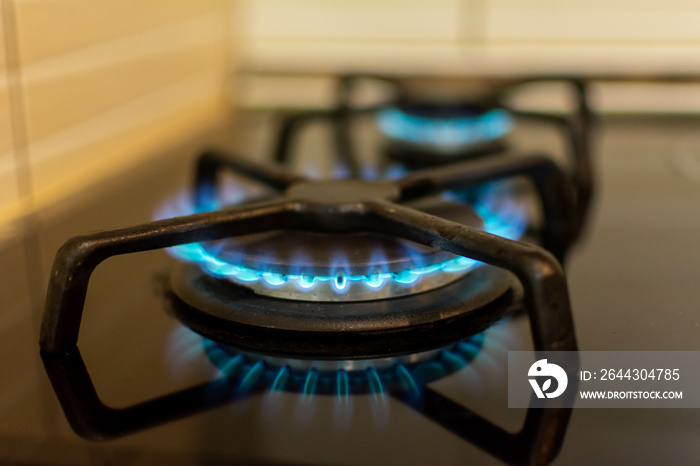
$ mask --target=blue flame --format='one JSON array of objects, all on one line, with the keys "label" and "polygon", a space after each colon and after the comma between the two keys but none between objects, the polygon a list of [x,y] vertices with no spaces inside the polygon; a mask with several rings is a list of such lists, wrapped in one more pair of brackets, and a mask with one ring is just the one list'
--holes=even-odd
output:
[{"label": "blue flame", "polygon": [[[397,363],[379,370],[371,365],[363,371],[358,370],[349,372],[343,369],[332,371],[320,371],[313,367],[307,370],[296,371],[288,366],[279,368],[267,366],[264,360],[258,358],[254,355],[242,354],[231,348],[221,346],[210,340],[202,337],[202,346],[207,357],[223,376],[237,382],[237,393],[247,393],[257,386],[263,385],[273,392],[287,391],[296,392],[306,399],[318,395],[334,396],[341,401],[355,394],[370,394],[379,404],[383,403],[387,392],[390,388],[403,390],[411,400],[419,400],[422,388],[429,383],[459,371],[468,365],[480,354],[485,338],[483,332],[444,349],[427,359],[412,363]],[[470,351],[462,351],[459,345],[467,345]]]},{"label": "blue flame", "polygon": [[378,123],[383,132],[391,137],[405,142],[449,148],[463,146],[479,142],[495,140],[507,134],[513,126],[513,118],[507,111],[496,109],[488,111],[482,114],[470,116],[441,117],[419,116],[409,114],[395,107],[390,107],[378,113]]},{"label": "blue flame", "polygon": [[[196,368],[202,369],[202,361],[210,361],[218,377],[226,377],[229,381],[225,385],[233,397],[253,391],[263,391],[264,401],[263,416],[276,417],[283,405],[291,399],[281,396],[282,392],[296,395],[296,421],[301,424],[310,422],[313,417],[316,404],[320,398],[332,398],[334,406],[335,428],[346,429],[353,415],[354,397],[361,394],[368,397],[374,419],[380,426],[388,420],[390,406],[388,393],[403,396],[408,403],[421,403],[423,390],[427,385],[449,376],[460,383],[467,392],[480,397],[486,395],[484,381],[498,379],[499,384],[505,374],[505,363],[508,351],[522,346],[517,329],[506,319],[479,334],[435,352],[422,359],[410,363],[405,360],[383,360],[380,366],[371,360],[359,367],[333,370],[319,365],[328,361],[297,366],[298,361],[288,359],[283,362],[268,363],[264,356],[239,352],[229,347],[221,346],[180,325],[173,330],[167,348],[167,355],[179,373]],[[335,367],[346,367],[342,361]],[[220,388],[223,384],[215,384],[213,389]],[[187,360],[181,356],[187,354]]]},{"label": "blue flame", "polygon": [[277,391],[283,391],[288,379],[289,379],[290,371],[289,367],[285,366],[280,368],[272,383],[271,389]]},{"label": "blue flame", "polygon": [[418,399],[420,396],[420,388],[416,380],[407,368],[402,364],[397,364],[396,369],[396,376],[400,381],[403,386],[404,390],[408,393],[410,398],[414,400]]},{"label": "blue flame", "polygon": [[337,373],[337,379],[336,383],[337,389],[337,397],[341,399],[348,397],[350,392],[349,385],[349,380],[348,375],[346,371],[341,369]]},{"label": "blue flame", "polygon": [[[222,260],[199,243],[191,243],[170,248],[169,252],[175,257],[184,261],[199,264],[203,270],[215,277],[231,279],[243,284],[255,282],[261,282],[272,288],[291,283],[303,291],[311,291],[321,284],[325,284],[338,294],[346,293],[352,286],[364,286],[370,289],[378,289],[390,283],[411,286],[426,276],[439,273],[462,274],[478,266],[481,262],[465,257],[456,257],[439,263],[428,265],[421,264],[419,256],[412,257],[412,267],[395,273],[379,269],[369,270],[364,274],[351,274],[343,251],[339,251],[336,257],[331,258],[331,273],[327,275],[312,275],[298,267],[290,273],[283,273],[273,270],[259,270]],[[501,192],[505,182],[489,183],[479,188],[474,201],[469,203],[483,219],[486,232],[514,240],[519,239],[527,226],[527,216],[523,209]],[[195,211],[190,205],[189,210],[186,201],[181,197],[164,214],[169,216],[182,215]],[[457,193],[447,193],[444,197],[462,202],[464,197]],[[375,251],[373,259],[379,259],[374,263],[385,263],[382,258],[383,251]],[[306,263],[301,260],[296,263]]]}]

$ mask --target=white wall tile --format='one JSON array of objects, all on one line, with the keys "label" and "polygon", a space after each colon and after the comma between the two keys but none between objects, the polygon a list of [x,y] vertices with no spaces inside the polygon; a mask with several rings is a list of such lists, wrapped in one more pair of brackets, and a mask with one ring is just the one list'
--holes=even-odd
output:
[{"label": "white wall tile", "polygon": [[247,0],[243,11],[247,43],[243,51],[243,65],[246,70],[313,72],[325,73],[352,70],[381,72],[441,74],[458,73],[472,74],[569,72],[576,73],[647,73],[700,72],[700,3],[696,0],[590,0],[586,2],[571,0],[481,0],[435,1],[427,0],[397,1]]},{"label": "white wall tile", "polygon": [[594,45],[619,42],[643,44],[665,42],[700,41],[700,2],[679,0],[664,1],[660,0],[620,1],[591,0],[584,2],[570,0],[490,0],[488,4],[487,41],[496,43],[502,41],[517,42],[525,46],[529,42],[556,42],[564,46],[568,41]]},{"label": "white wall tile", "polygon": [[242,11],[246,13],[247,32],[251,40],[279,39],[308,40],[367,41],[454,41],[458,39],[460,22],[459,12],[460,0],[363,0],[349,1],[307,0],[246,0]]}]

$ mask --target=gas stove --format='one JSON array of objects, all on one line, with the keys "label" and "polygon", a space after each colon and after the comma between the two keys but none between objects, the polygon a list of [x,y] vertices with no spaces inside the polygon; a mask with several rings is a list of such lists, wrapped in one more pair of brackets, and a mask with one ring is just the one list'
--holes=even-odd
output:
[{"label": "gas stove", "polygon": [[[694,207],[684,200],[692,197],[694,182],[663,168],[693,161],[670,150],[679,141],[692,150],[697,121],[691,118],[602,118],[598,132],[603,191],[593,218],[588,215],[593,186],[590,153],[593,117],[587,103],[587,82],[567,78],[576,106],[567,116],[530,112],[507,105],[507,96],[528,85],[529,79],[444,98],[394,79],[345,75],[335,104],[330,110],[252,114],[168,152],[84,198],[41,215],[20,244],[23,254],[1,253],[8,284],[27,274],[35,291],[50,276],[42,326],[41,370],[30,385],[25,374],[38,363],[31,349],[19,351],[25,339],[35,341],[37,321],[6,335],[26,335],[3,360],[21,364],[22,372],[8,367],[1,399],[0,444],[11,462],[93,464],[129,462],[291,464],[345,464],[578,463],[624,458],[639,463],[662,457],[693,459],[685,433],[697,422],[680,410],[571,410],[555,402],[545,409],[508,409],[504,395],[506,354],[512,350],[585,349],[694,349],[693,296],[683,285],[695,274],[687,253]],[[390,98],[366,105],[356,104],[359,83],[379,81],[395,92]],[[8,287],[4,295],[33,308],[32,294],[21,285]],[[675,319],[664,318],[669,296],[673,296]],[[650,208],[664,224],[648,223]],[[662,445],[651,447],[650,434]],[[368,157],[367,142],[376,143]]]},{"label": "gas stove", "polygon": [[[505,109],[492,94],[489,103],[417,102],[404,93],[398,100],[375,107],[380,128],[391,138],[379,165],[400,164],[401,176],[368,179],[352,151],[346,118],[369,109],[353,109],[344,101],[322,117],[332,117],[342,164],[350,166],[347,179],[313,179],[289,171],[285,156],[299,121],[308,121],[308,112],[286,118],[279,136],[277,162],[262,163],[214,149],[199,156],[190,203],[167,206],[160,214],[169,217],[146,224],[77,236],[66,242],[56,255],[47,296],[41,336],[42,359],[67,418],[76,433],[93,440],[117,437],[218,404],[261,393],[290,392],[304,398],[330,395],[343,406],[351,396],[369,395],[382,401],[388,395],[507,462],[549,463],[559,450],[571,411],[559,404],[531,413],[518,435],[499,431],[487,441],[474,433],[475,426],[493,426],[429,387],[431,383],[462,371],[481,351],[485,330],[515,312],[528,313],[535,350],[575,351],[577,347],[565,276],[560,263],[579,235],[590,197],[589,154],[584,143],[590,118],[581,82],[572,81],[580,99],[578,113],[567,119]],[[169,247],[172,255],[186,263],[175,268],[164,287],[169,313],[201,337],[201,350],[221,374],[217,381],[118,410],[101,403],[76,345],[90,276],[100,263],[113,256]],[[571,130],[573,173],[567,173],[547,155],[507,153],[503,137],[515,116],[558,124]],[[220,186],[225,171],[254,180],[277,194],[226,196]],[[542,224],[533,228],[528,242],[522,237],[528,227],[525,198],[537,199]],[[492,448],[495,437],[517,446],[503,451]],[[358,78],[348,77],[341,81],[346,88]]]}]

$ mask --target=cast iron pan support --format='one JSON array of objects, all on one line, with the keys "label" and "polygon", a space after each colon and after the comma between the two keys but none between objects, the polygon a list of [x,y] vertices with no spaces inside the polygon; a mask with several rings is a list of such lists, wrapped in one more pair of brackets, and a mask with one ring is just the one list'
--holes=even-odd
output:
[{"label": "cast iron pan support", "polygon": [[[367,232],[393,235],[509,270],[520,280],[524,291],[524,305],[530,319],[534,345],[537,351],[573,351],[577,349],[565,275],[555,256],[537,246],[509,240],[475,229],[416,211],[397,202],[415,195],[417,183],[376,182],[357,192],[351,191],[343,201],[326,202],[314,195],[314,182],[300,182],[305,187],[291,191],[312,194],[299,199],[283,198],[211,212],[157,221],[142,225],[78,236],[67,241],[58,251],[50,278],[40,340],[42,358],[63,409],[73,428],[81,435],[95,439],[112,438],[196,412],[192,405],[200,401],[203,409],[232,398],[226,390],[220,390],[225,395],[210,397],[202,387],[181,391],[126,408],[116,409],[104,405],[95,391],[77,347],[79,330],[90,276],[97,266],[109,257],[228,237],[282,229],[344,233]],[[495,441],[527,441],[516,461],[547,462],[561,445],[571,409],[557,407],[544,409],[527,418],[523,432],[507,435]],[[419,409],[427,416],[466,439],[471,440],[469,413],[465,408],[447,414],[441,410],[450,401],[431,390],[426,390],[425,403]],[[434,176],[420,186],[432,185],[427,191],[458,182]],[[226,387],[225,382],[216,382],[221,387]]]},{"label": "cast iron pan support", "polygon": [[217,190],[220,176],[225,169],[251,178],[279,191],[283,191],[295,182],[304,181],[303,177],[292,174],[280,166],[273,164],[262,165],[241,157],[234,157],[219,151],[207,150],[198,158],[195,175],[194,198],[195,207],[198,212],[213,210],[218,207],[216,202],[218,197]]},{"label": "cast iron pan support", "polygon": [[302,129],[309,124],[321,121],[330,121],[333,125],[333,144],[340,163],[347,169],[351,177],[358,177],[360,173],[360,167],[353,148],[353,141],[350,135],[351,118],[361,114],[369,114],[377,111],[382,107],[371,107],[360,109],[356,109],[344,106],[339,106],[332,109],[320,109],[287,115],[282,121],[280,129],[274,144],[273,155],[273,160],[279,163],[288,163],[295,139]]},{"label": "cast iron pan support", "polygon": [[277,163],[287,163],[296,137],[301,130],[309,124],[321,121],[329,121],[333,126],[333,141],[339,161],[347,167],[352,177],[357,177],[360,173],[360,166],[354,151],[352,138],[350,134],[352,119],[357,116],[371,114],[384,108],[384,104],[361,107],[353,106],[351,100],[358,81],[363,79],[386,82],[398,90],[396,97],[403,98],[404,94],[403,87],[399,81],[388,78],[371,75],[347,75],[339,77],[336,104],[332,109],[322,109],[300,112],[284,116],[274,147],[273,158]]},{"label": "cast iron pan support", "polygon": [[[459,190],[492,181],[520,176],[526,176],[536,187],[544,211],[544,225],[542,233],[542,245],[560,261],[564,262],[566,253],[573,242],[578,230],[576,220],[569,217],[575,207],[574,196],[566,176],[551,159],[543,155],[535,154],[527,156],[503,155],[498,157],[469,160],[415,172],[393,182],[400,188],[402,202],[448,190]],[[218,181],[223,170],[230,170],[250,177],[280,191],[305,178],[290,174],[281,167],[270,163],[263,165],[211,149],[203,154],[198,162],[195,180],[195,204],[197,211],[208,211],[216,202]]]},{"label": "cast iron pan support", "polygon": [[592,124],[592,114],[584,104],[581,109],[572,119],[556,115],[533,112],[526,112],[515,110],[509,110],[515,115],[529,120],[552,124],[561,128],[566,136],[570,147],[570,151],[573,156],[571,178],[575,191],[575,204],[570,213],[572,220],[572,242],[576,241],[581,235],[585,226],[589,211],[594,189],[592,158],[590,154],[589,142],[591,138]]}]

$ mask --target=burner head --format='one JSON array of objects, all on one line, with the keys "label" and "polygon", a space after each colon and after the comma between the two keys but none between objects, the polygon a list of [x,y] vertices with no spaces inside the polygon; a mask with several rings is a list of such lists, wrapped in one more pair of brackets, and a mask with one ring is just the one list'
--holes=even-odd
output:
[{"label": "burner head", "polygon": [[[246,351],[282,357],[342,360],[385,357],[431,350],[446,346],[483,330],[503,316],[513,306],[513,276],[505,270],[398,238],[384,236],[381,229],[366,234],[339,221],[338,225],[323,222],[346,212],[353,222],[356,215],[374,215],[366,202],[390,202],[399,196],[393,182],[341,181],[303,181],[291,184],[285,193],[285,209],[305,208],[311,215],[288,225],[288,229],[177,246],[173,253],[198,264],[182,266],[173,276],[171,282],[172,311],[181,322],[208,339]],[[434,215],[440,219],[514,239],[522,235],[524,212],[512,196],[499,194],[500,188],[511,183],[500,181],[473,188],[473,205],[453,200],[444,193],[438,196],[423,197],[409,205],[411,209]]]},{"label": "burner head", "polygon": [[[341,234],[292,231],[274,231],[258,234],[234,237],[203,244],[204,251],[219,262],[206,268],[214,275],[244,285],[261,295],[304,301],[363,301],[389,298],[426,291],[449,283],[463,276],[476,265],[475,261],[459,257],[405,240],[374,234]],[[424,212],[476,228],[484,229],[483,221],[470,206],[434,197],[415,202],[411,206]],[[290,197],[315,193],[303,186],[290,188]],[[347,195],[329,190],[330,201]],[[334,183],[342,188],[345,183]]]},{"label": "burner head", "polygon": [[182,323],[201,335],[220,344],[251,352],[279,357],[308,358],[319,360],[343,360],[390,357],[438,349],[483,331],[513,309],[516,296],[513,276],[506,271],[490,266],[481,267],[455,282],[428,292],[385,300],[366,301],[357,303],[300,301],[286,300],[257,294],[249,288],[209,276],[194,264],[182,264],[171,277],[169,299],[171,311]]}]

